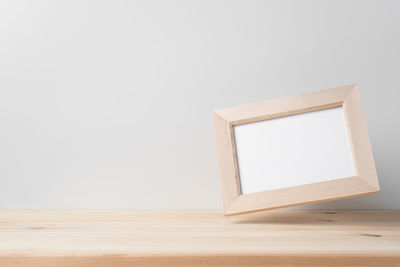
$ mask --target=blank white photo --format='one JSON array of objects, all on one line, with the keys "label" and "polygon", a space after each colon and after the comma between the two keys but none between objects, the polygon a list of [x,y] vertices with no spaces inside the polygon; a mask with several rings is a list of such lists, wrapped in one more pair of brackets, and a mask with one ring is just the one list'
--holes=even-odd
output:
[{"label": "blank white photo", "polygon": [[246,194],[319,182],[354,176],[356,176],[351,146],[343,109],[342,106],[316,111],[235,126],[234,131],[239,174],[242,194]]}]

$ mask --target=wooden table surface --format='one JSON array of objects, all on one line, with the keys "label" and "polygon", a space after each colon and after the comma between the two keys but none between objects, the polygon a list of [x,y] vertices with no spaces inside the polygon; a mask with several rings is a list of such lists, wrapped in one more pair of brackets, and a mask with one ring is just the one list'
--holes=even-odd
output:
[{"label": "wooden table surface", "polygon": [[2,210],[0,214],[0,266],[166,266],[295,266],[372,266],[400,266],[400,211],[319,211],[279,210],[235,217],[224,217],[221,211],[54,211],[47,210],[37,211],[16,211]]}]

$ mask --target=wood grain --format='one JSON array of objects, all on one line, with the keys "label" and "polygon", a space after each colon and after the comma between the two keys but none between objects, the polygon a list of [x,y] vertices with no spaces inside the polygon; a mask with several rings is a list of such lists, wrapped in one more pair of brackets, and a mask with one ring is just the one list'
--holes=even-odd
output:
[{"label": "wood grain", "polygon": [[277,210],[273,211],[226,218],[221,211],[0,211],[0,266],[138,266],[400,266],[400,211],[322,211]]}]

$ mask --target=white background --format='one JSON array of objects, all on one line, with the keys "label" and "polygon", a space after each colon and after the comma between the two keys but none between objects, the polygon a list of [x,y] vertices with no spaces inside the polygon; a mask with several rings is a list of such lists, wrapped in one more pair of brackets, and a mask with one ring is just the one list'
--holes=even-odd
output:
[{"label": "white background", "polygon": [[400,1],[263,1],[176,0],[108,1],[88,0],[56,1],[46,0],[30,1],[0,0],[0,208],[168,208],[173,209],[222,208],[212,118],[213,109],[328,88],[357,82],[360,87],[382,190],[378,195],[309,206],[315,208],[400,209],[400,174],[399,170],[400,148],[399,104],[400,90]]}]

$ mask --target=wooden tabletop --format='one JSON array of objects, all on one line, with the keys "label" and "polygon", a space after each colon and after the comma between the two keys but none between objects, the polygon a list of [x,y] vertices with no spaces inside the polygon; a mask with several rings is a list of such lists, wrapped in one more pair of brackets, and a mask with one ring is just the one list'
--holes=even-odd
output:
[{"label": "wooden tabletop", "polygon": [[221,211],[58,211],[5,211],[0,211],[0,266],[166,266],[291,266],[295,264],[299,266],[400,266],[400,211],[317,211],[279,210],[235,217],[224,217]]}]

